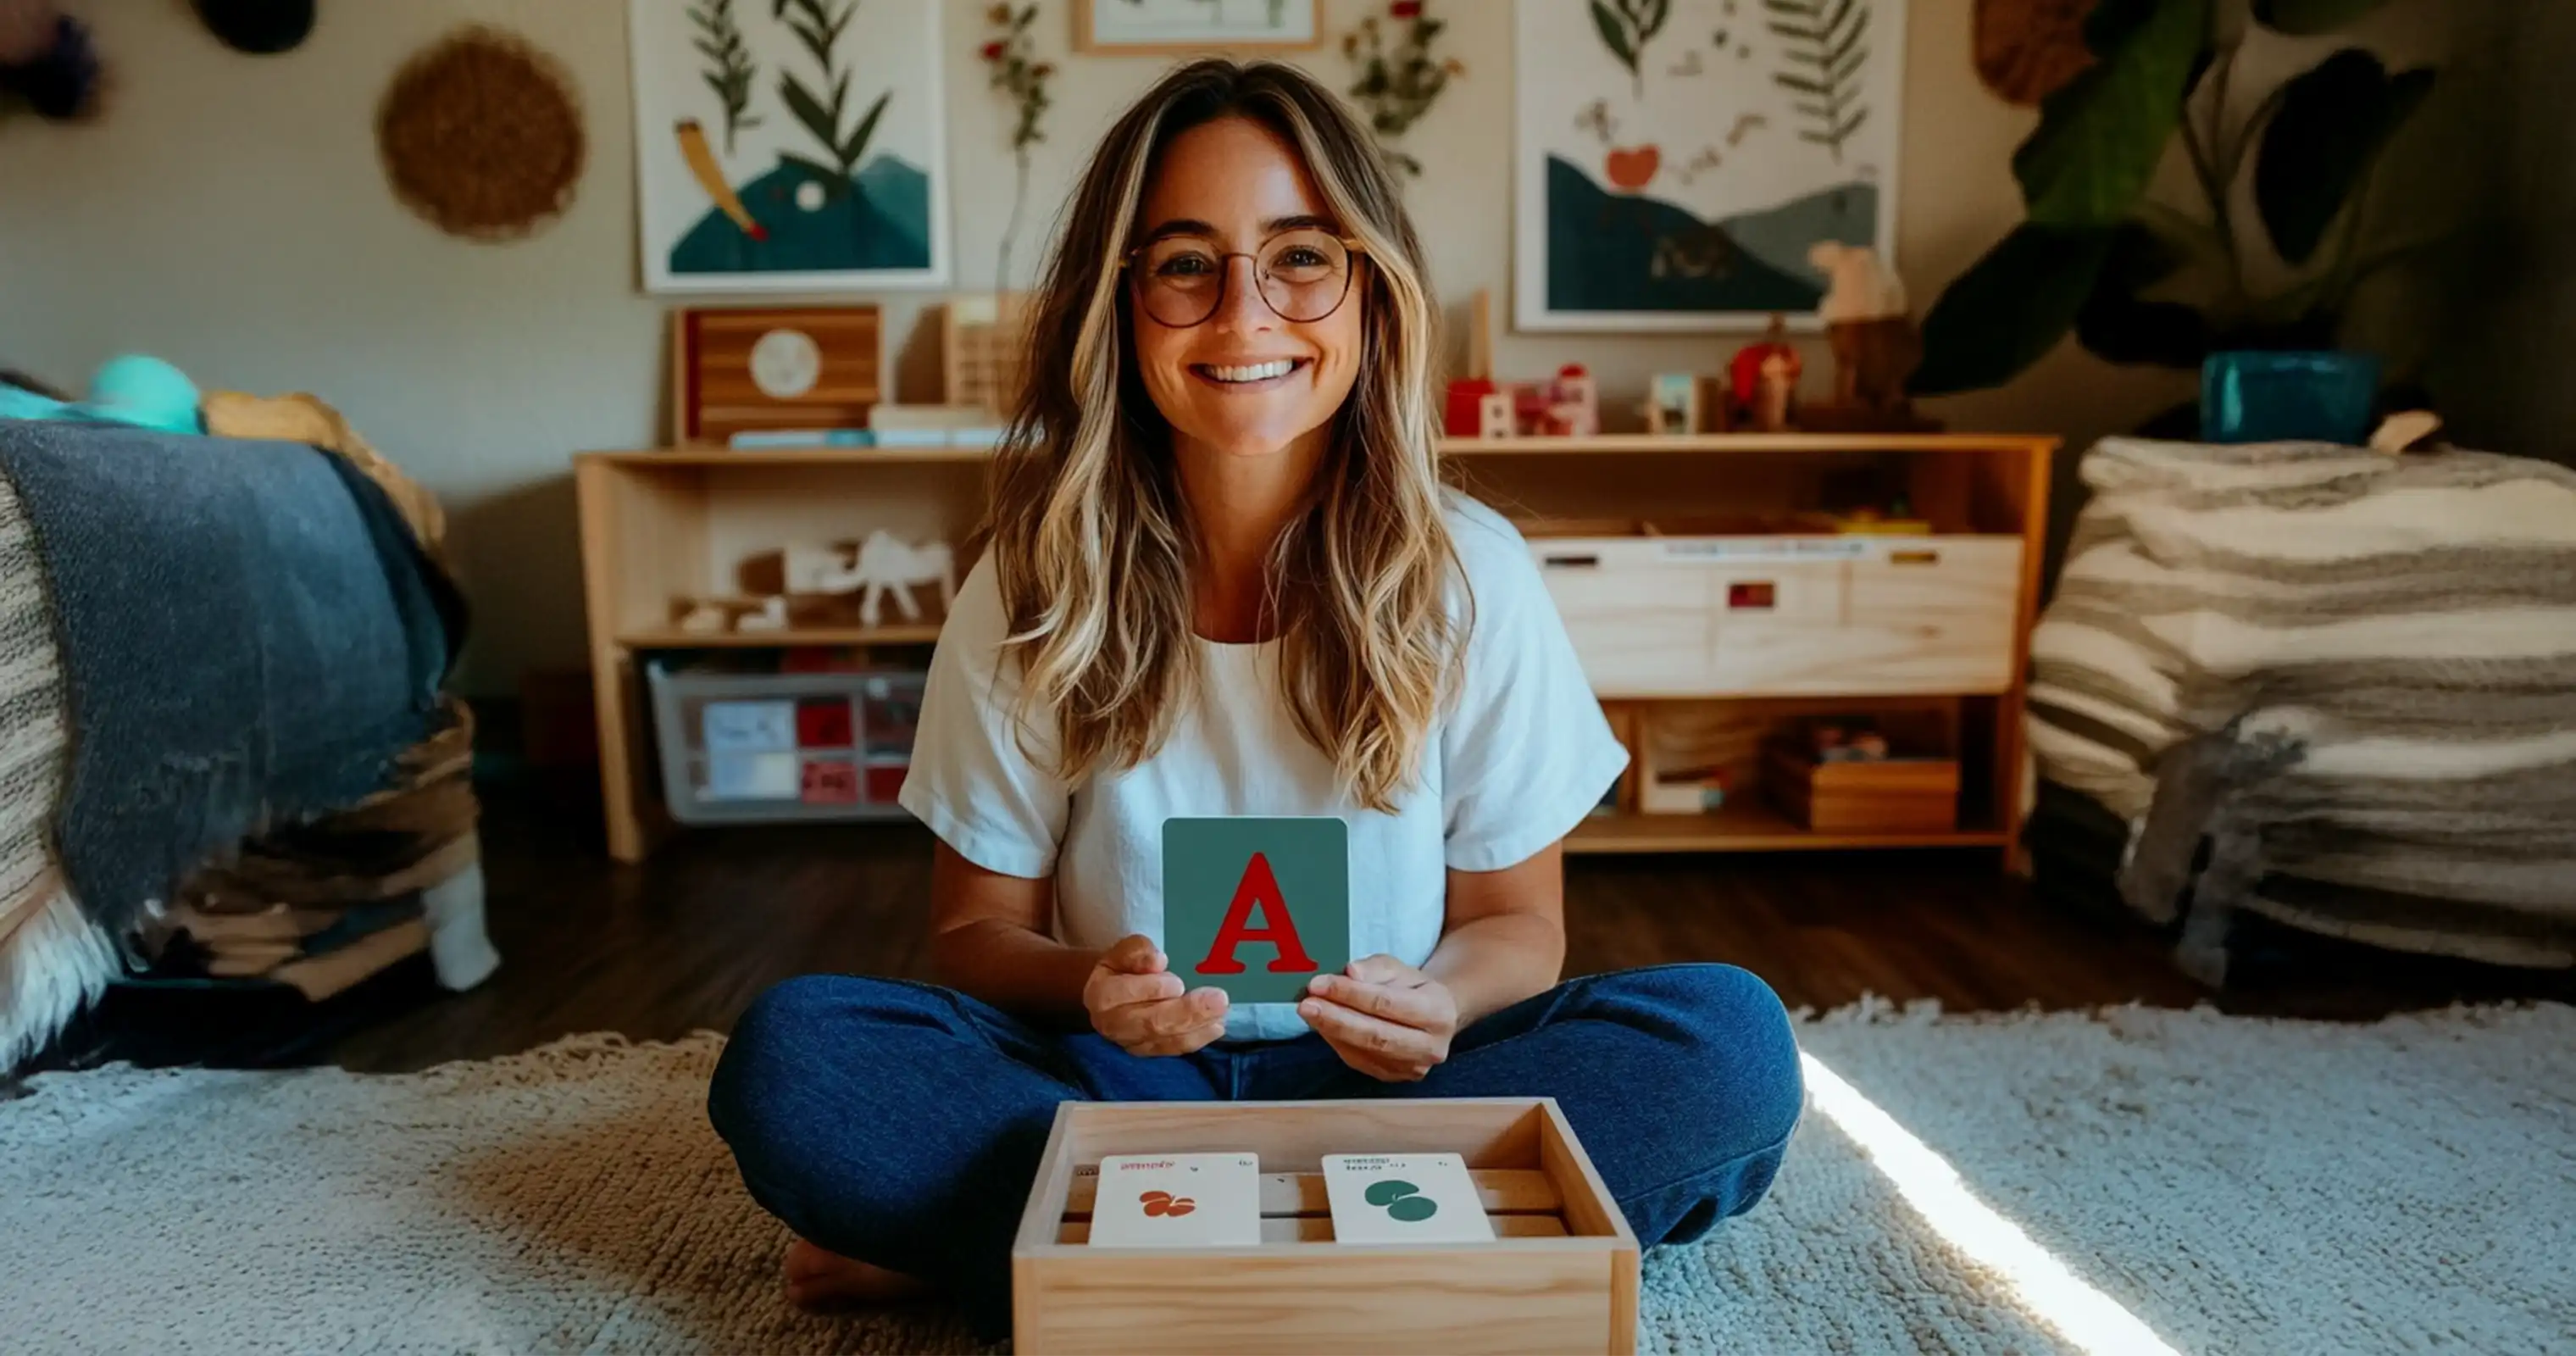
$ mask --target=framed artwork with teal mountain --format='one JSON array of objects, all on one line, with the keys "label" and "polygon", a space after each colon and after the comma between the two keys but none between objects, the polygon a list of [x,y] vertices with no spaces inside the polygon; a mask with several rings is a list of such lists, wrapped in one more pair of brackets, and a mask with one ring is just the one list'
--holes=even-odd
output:
[{"label": "framed artwork with teal mountain", "polygon": [[1523,330],[1759,331],[1777,314],[1812,327],[1828,281],[1809,253],[1818,242],[1869,246],[1892,264],[1906,10],[1904,0],[1520,0],[1516,6],[1517,120],[1514,325]]},{"label": "framed artwork with teal mountain", "polygon": [[638,217],[645,287],[654,292],[851,291],[948,285],[951,271],[938,0],[629,0],[629,31],[637,121]]}]

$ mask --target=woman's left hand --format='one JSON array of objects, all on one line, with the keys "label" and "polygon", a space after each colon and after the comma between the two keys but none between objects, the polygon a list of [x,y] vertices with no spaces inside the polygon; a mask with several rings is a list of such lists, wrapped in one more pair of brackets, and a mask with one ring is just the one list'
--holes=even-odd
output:
[{"label": "woman's left hand", "polygon": [[1317,976],[1297,1010],[1351,1068],[1388,1083],[1418,1081],[1447,1058],[1459,1017],[1455,996],[1436,979],[1385,954],[1354,961],[1342,975]]}]

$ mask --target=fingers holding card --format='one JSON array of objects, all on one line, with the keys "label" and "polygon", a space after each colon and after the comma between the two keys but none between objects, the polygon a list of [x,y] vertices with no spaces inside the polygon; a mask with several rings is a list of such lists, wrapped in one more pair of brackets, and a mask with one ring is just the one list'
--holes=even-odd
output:
[{"label": "fingers holding card", "polygon": [[1331,816],[1167,818],[1163,826],[1163,926],[1170,969],[1193,989],[1207,984],[1224,990],[1233,1004],[1295,1003],[1315,975],[1338,973],[1351,961],[1348,825]]}]

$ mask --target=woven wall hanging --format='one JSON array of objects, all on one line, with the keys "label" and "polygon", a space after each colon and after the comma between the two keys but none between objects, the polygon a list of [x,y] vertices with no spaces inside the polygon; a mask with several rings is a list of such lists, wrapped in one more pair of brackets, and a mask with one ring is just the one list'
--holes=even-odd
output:
[{"label": "woven wall hanging", "polygon": [[1995,94],[2016,105],[2034,106],[2084,72],[2096,60],[2085,42],[2084,26],[2096,0],[1978,0],[1975,9],[1974,62],[1983,81]]},{"label": "woven wall hanging", "polygon": [[390,185],[403,204],[448,233],[489,242],[523,237],[568,207],[585,160],[585,134],[571,83],[561,64],[513,34],[474,24],[458,30],[413,56],[397,73],[377,111],[377,140]]}]

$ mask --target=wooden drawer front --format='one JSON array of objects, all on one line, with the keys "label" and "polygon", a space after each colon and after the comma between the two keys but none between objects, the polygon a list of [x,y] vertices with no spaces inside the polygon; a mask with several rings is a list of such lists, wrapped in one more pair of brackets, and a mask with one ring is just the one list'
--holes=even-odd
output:
[{"label": "wooden drawer front", "polygon": [[2017,664],[2013,634],[2023,566],[2024,543],[2016,537],[1937,537],[1913,541],[1881,540],[1852,564],[1849,630],[1868,641],[1853,656],[1877,691],[2001,692],[2010,689]]},{"label": "wooden drawer front", "polygon": [[2015,661],[2011,640],[2024,550],[2020,539],[1970,536],[1903,538],[1817,537],[1543,539],[1531,545],[1590,682],[1603,699],[1732,695],[1859,695],[1998,692],[2009,689]]},{"label": "wooden drawer front", "polygon": [[1594,692],[1606,698],[1705,693],[1714,681],[1712,589],[1717,579],[1704,565],[1664,561],[1654,541],[1639,539],[1549,541],[1533,544],[1543,577]]}]

